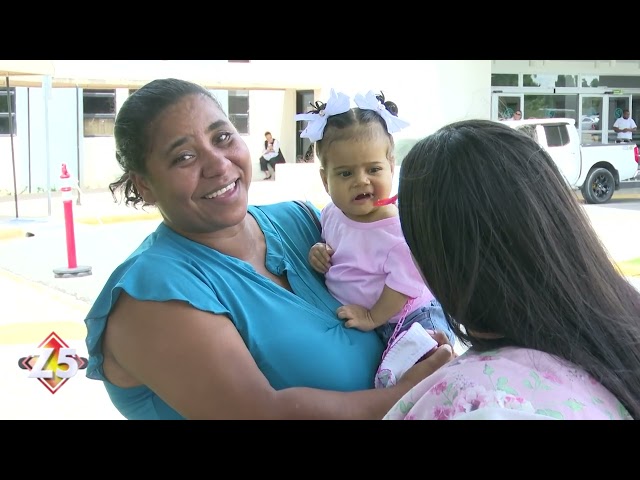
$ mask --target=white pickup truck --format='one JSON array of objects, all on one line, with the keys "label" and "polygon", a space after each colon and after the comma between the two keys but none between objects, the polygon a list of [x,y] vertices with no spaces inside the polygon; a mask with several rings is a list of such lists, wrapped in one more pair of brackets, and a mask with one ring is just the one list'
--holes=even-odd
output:
[{"label": "white pickup truck", "polygon": [[575,189],[579,189],[586,203],[593,204],[606,203],[612,198],[614,191],[620,189],[620,182],[634,177],[639,168],[639,157],[638,146],[632,143],[610,144],[591,144],[581,145],[579,134],[575,126],[575,120],[571,118],[549,118],[547,119],[533,119],[513,121],[505,121],[504,123],[531,136],[549,153],[570,186]]}]

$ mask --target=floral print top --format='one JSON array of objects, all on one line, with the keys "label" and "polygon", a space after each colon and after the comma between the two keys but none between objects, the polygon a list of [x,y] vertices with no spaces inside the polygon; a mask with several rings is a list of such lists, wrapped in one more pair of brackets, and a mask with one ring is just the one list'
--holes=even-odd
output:
[{"label": "floral print top", "polygon": [[632,419],[622,404],[603,386],[581,369],[544,352],[524,348],[506,347],[495,351],[478,353],[470,349],[440,369],[407,392],[385,416],[384,420],[449,419],[463,418],[471,412],[483,410],[510,409],[532,417],[554,419]]}]

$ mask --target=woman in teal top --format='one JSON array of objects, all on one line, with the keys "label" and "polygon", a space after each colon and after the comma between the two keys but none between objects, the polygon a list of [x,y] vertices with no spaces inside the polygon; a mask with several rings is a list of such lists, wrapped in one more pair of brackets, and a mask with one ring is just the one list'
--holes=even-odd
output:
[{"label": "woman in teal top", "polygon": [[379,419],[410,388],[454,356],[449,345],[443,345],[438,352],[409,371],[395,388],[373,389],[373,379],[383,348],[375,334],[344,328],[334,311],[341,305],[325,290],[323,279],[307,264],[307,251],[321,236],[310,215],[294,201],[264,206],[247,206],[252,160],[246,145],[209,91],[182,79],[155,80],[133,93],[121,107],[115,123],[116,156],[125,174],[111,186],[112,192],[122,188],[128,204],[156,205],[164,221],[113,273],[86,318],[89,363],[86,376],[103,382],[114,405],[128,419],[218,418],[311,419]]}]

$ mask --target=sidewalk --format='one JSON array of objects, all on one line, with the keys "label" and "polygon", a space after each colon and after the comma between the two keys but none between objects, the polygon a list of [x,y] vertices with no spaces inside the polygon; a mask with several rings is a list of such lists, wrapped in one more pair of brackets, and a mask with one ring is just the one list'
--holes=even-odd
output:
[{"label": "sidewalk", "polygon": [[113,406],[104,387],[100,382],[87,379],[85,369],[80,369],[53,394],[36,378],[29,378],[28,371],[19,367],[19,359],[38,354],[38,346],[53,332],[63,340],[69,348],[73,348],[78,356],[87,357],[85,341],[86,331],[84,319],[91,305],[71,296],[7,271],[0,268],[0,289],[6,296],[0,318],[0,362],[5,365],[2,392],[0,396],[0,419],[37,420],[41,419],[58,420],[95,419],[102,420],[123,419],[122,415]]},{"label": "sidewalk", "polygon": [[[45,222],[54,222],[65,223],[64,210],[60,192],[51,193],[50,198],[45,194],[19,195],[17,202],[17,208],[18,214],[16,218],[16,202],[14,197],[2,198],[0,202],[0,239],[24,236],[34,224]],[[149,207],[144,210],[126,206],[115,202],[109,190],[102,189],[84,192],[80,195],[80,204],[77,203],[77,196],[75,195],[72,203],[74,223],[93,224],[143,220],[156,220],[160,218],[159,214],[155,208]]]}]

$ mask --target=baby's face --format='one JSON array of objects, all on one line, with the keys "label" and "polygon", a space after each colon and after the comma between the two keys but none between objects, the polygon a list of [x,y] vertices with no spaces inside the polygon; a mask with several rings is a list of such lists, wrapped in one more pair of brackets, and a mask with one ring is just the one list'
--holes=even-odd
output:
[{"label": "baby's face", "polygon": [[332,142],[323,154],[325,167],[320,171],[326,191],[331,196],[333,203],[345,213],[350,218],[365,216],[380,208],[374,205],[376,200],[388,198],[391,194],[393,175],[393,164],[387,157],[389,146],[388,138],[380,137],[375,139],[359,140],[343,140]]}]

